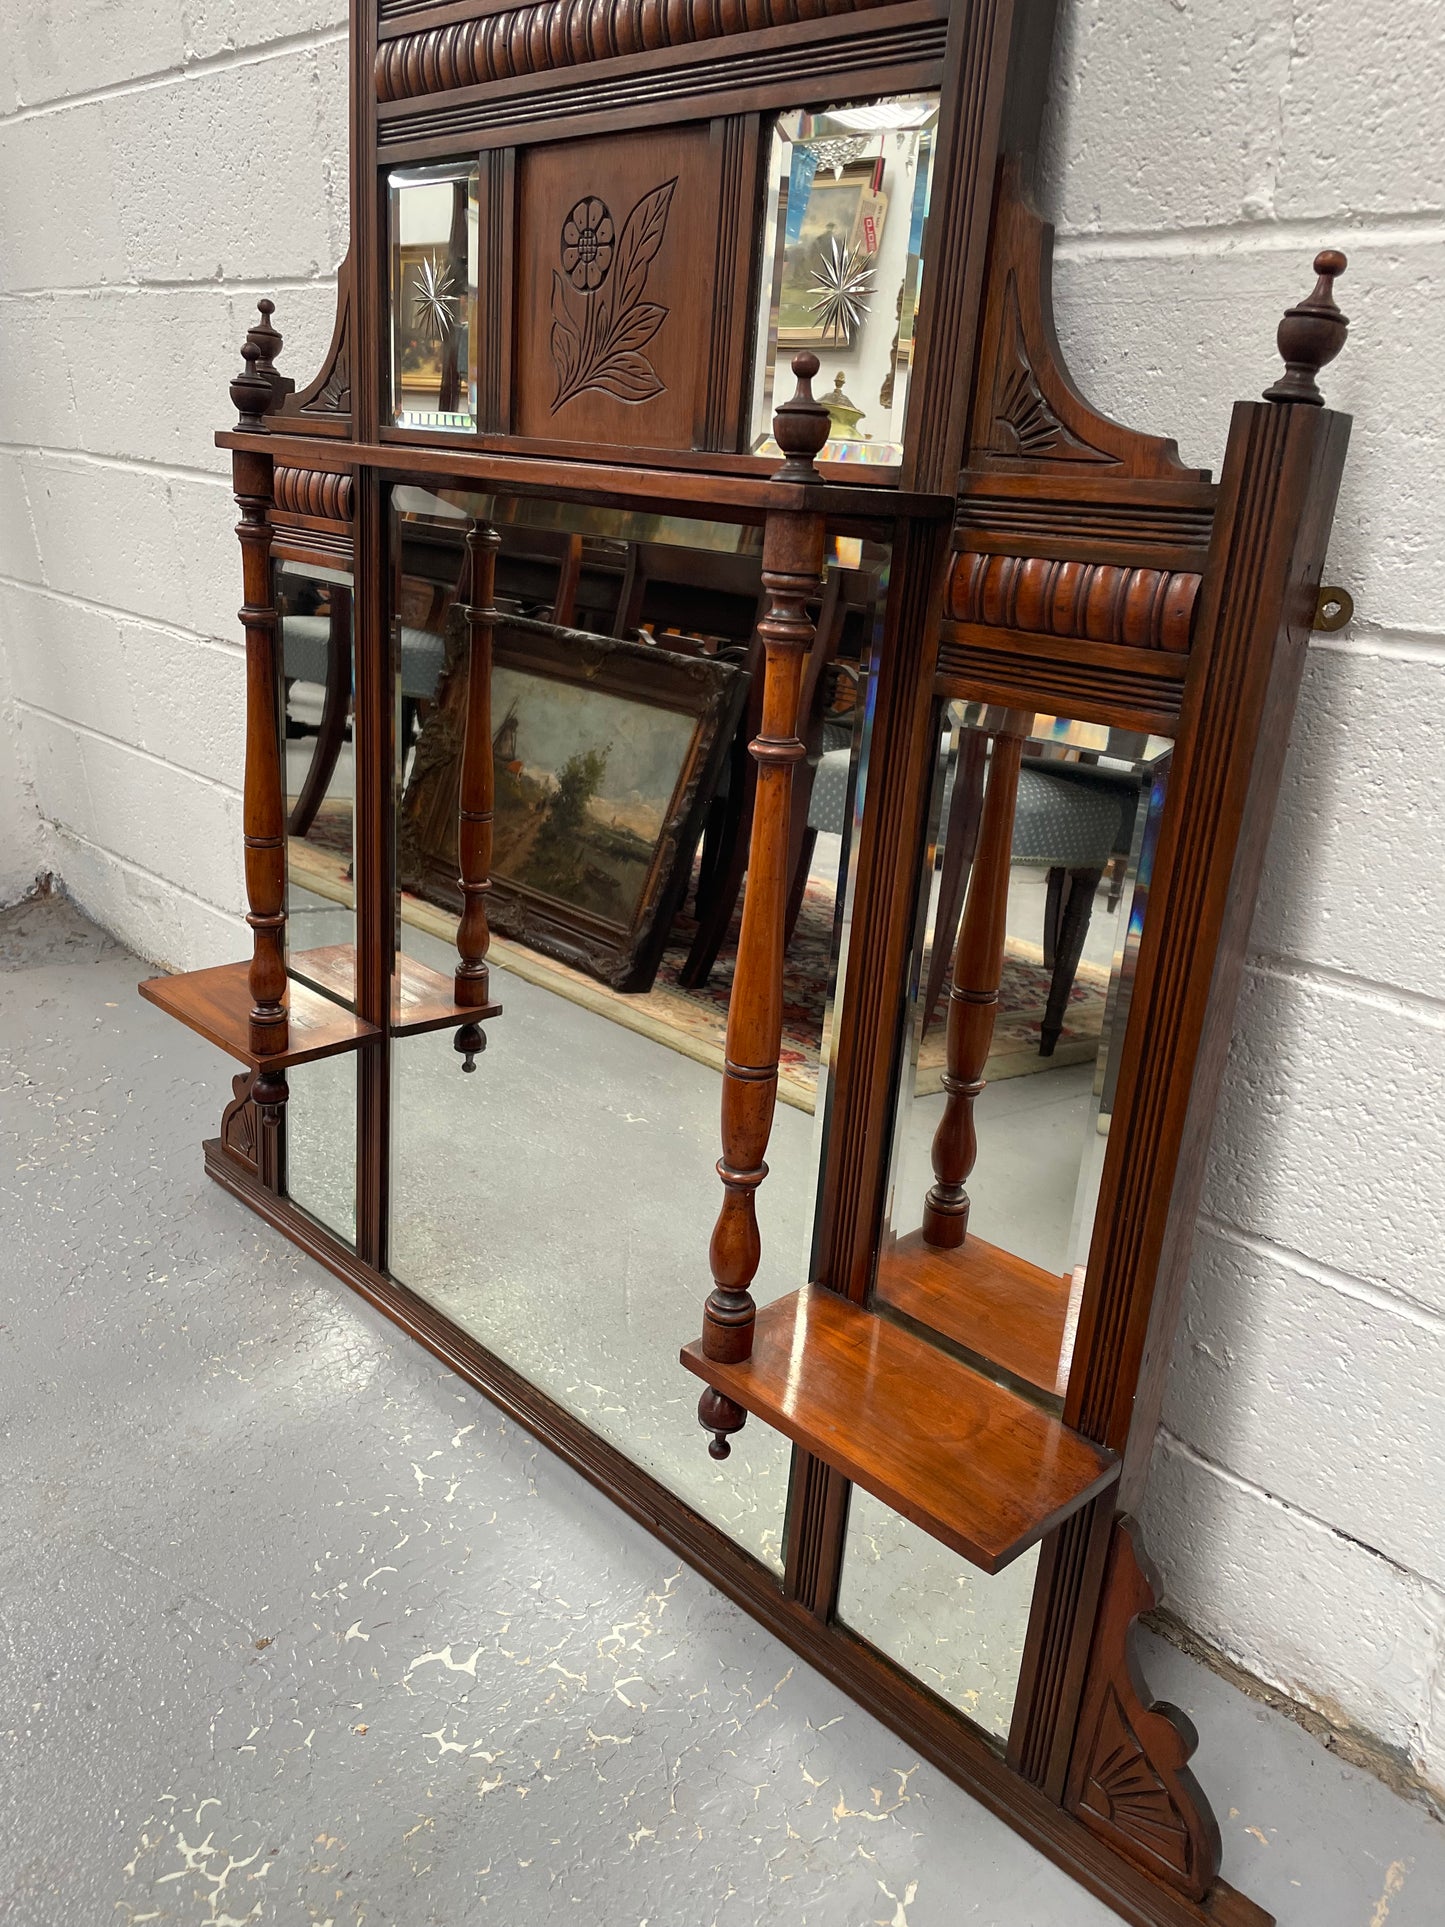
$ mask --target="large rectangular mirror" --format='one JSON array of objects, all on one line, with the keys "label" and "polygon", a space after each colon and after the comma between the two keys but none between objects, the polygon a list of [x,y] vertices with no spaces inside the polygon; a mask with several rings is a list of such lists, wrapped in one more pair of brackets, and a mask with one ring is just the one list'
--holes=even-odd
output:
[{"label": "large rectangular mirror", "polygon": [[[710,1459],[695,1417],[696,1387],[677,1367],[678,1342],[696,1329],[708,1282],[726,1019],[747,871],[761,686],[761,535],[755,526],[414,487],[394,489],[391,515],[396,706],[397,937],[400,954],[447,974],[457,961],[459,761],[466,688],[469,535],[484,527],[495,541],[497,627],[489,699],[494,806],[491,995],[502,1007],[474,1076],[465,1075],[445,1031],[393,1042],[390,1272],[776,1570],[781,1564],[791,1449],[763,1425],[725,1466]],[[796,777],[780,1099],[759,1206],[764,1256],[756,1293],[762,1303],[798,1286],[806,1274],[816,1182],[818,1116],[864,717],[861,695],[886,582],[887,551],[840,537],[812,607],[818,633],[806,673],[802,725],[809,752]]]}]

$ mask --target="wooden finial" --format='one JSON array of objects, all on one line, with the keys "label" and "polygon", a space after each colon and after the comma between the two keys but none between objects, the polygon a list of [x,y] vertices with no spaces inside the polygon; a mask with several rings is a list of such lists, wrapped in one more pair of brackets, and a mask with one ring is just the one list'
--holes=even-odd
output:
[{"label": "wooden finial", "polygon": [[261,352],[257,370],[269,380],[278,379],[274,365],[283,345],[282,336],[272,324],[271,317],[275,311],[275,303],[268,298],[261,298],[257,303],[260,320],[252,325],[248,333],[248,338],[255,343]]},{"label": "wooden finial", "polygon": [[230,396],[238,412],[237,428],[241,430],[258,430],[264,428],[264,415],[272,400],[273,392],[270,381],[258,369],[262,351],[248,333],[240,351],[246,366],[230,383]]},{"label": "wooden finial", "polygon": [[1346,270],[1346,256],[1340,250],[1322,250],[1312,263],[1318,279],[1309,298],[1286,311],[1277,333],[1277,345],[1286,365],[1285,375],[1264,393],[1265,400],[1323,406],[1323,397],[1314,379],[1320,370],[1338,355],[1346,339],[1348,322],[1335,303],[1332,282]]},{"label": "wooden finial", "polygon": [[821,367],[817,356],[805,350],[793,356],[791,366],[798,383],[794,395],[779,407],[773,417],[773,435],[787,459],[772,479],[806,483],[821,480],[813,460],[828,438],[833,426],[826,406],[814,398],[810,383]]},{"label": "wooden finial", "polygon": [[282,347],[282,336],[270,322],[276,306],[268,297],[258,300],[259,321],[250,326],[241,351],[247,367],[231,383],[231,397],[238,410],[238,428],[254,430],[265,426],[263,417],[294,389],[295,382],[277,372],[274,362]]}]

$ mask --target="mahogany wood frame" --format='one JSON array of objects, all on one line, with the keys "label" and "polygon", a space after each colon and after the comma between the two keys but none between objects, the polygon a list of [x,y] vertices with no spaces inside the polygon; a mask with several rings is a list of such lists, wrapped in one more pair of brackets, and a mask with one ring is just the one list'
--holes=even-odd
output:
[{"label": "mahogany wood frame", "polygon": [[[217,440],[232,451],[244,565],[248,673],[247,878],[255,943],[251,964],[147,986],[147,994],[245,1062],[206,1170],[529,1428],[772,1629],[1138,1927],[1265,1927],[1262,1912],[1219,1879],[1219,1835],[1185,1764],[1193,1736],[1173,1709],[1152,1707],[1130,1652],[1130,1626],[1154,1595],[1126,1516],[1146,1477],[1241,962],[1349,425],[1321,408],[1313,377],[1344,340],[1328,289],[1344,258],[1321,255],[1319,286],[1280,329],[1287,371],[1264,401],[1237,405],[1220,482],[1181,467],[1171,445],[1103,421],[1075,391],[1059,360],[1049,309],[1050,236],[1029,210],[1025,185],[1056,0],[659,0],[645,8],[607,0],[354,0],[350,43],[352,247],[339,279],[337,326],[320,373],[299,393],[274,367],[281,345],[265,302],[231,391],[241,420]],[[753,1193],[762,1176],[776,1070],[779,955],[799,667],[825,530],[867,532],[892,542],[893,576],[880,652],[847,981],[841,991],[814,1291],[840,1293],[867,1320],[900,1051],[898,1003],[914,922],[914,875],[896,854],[920,843],[941,699],[957,695],[1159,731],[1177,739],[1064,1420],[1103,1471],[1045,1539],[1007,1753],[835,1619],[850,1483],[870,1468],[798,1427],[783,1582],[387,1272],[389,1048],[407,1026],[395,997],[389,486],[401,479],[714,513],[765,525],[767,678],[750,890],[724,1079],[724,1194],[703,1343],[687,1359],[706,1381],[704,1418],[722,1452],[751,1405]],[[937,85],[944,96],[902,470],[869,475],[812,464],[823,438],[806,381],[779,417],[784,469],[741,453],[742,348],[755,287],[743,222],[718,240],[721,274],[692,451],[514,439],[504,426],[511,380],[517,150],[538,142],[710,120],[727,190],[743,206],[772,109]],[[351,1250],[285,1196],[284,1067],[309,1055],[285,975],[273,554],[355,568],[357,933],[347,1018],[358,1069],[357,1240]],[[385,416],[386,165],[480,153],[483,317],[477,431],[468,437],[389,428]],[[453,986],[412,988],[428,1027],[454,1026],[469,1057],[488,1016],[486,898],[491,800],[483,669],[494,623],[489,531],[471,531],[470,678],[459,885],[467,906]],[[962,1217],[977,1040],[959,1023],[956,1115],[939,1154],[940,1217]],[[980,1010],[997,946],[983,900],[958,949]]]}]

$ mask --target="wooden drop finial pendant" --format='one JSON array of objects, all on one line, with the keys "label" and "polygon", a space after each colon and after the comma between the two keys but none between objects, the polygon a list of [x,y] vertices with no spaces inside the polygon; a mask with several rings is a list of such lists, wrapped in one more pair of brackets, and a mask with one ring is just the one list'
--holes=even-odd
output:
[{"label": "wooden drop finial pendant", "polygon": [[1323,406],[1323,398],[1315,379],[1320,370],[1337,356],[1345,343],[1349,321],[1334,302],[1333,283],[1347,268],[1345,253],[1327,248],[1315,257],[1313,266],[1318,279],[1309,298],[1286,311],[1277,333],[1277,345],[1286,365],[1285,375],[1263,393],[1265,399],[1274,402]]}]

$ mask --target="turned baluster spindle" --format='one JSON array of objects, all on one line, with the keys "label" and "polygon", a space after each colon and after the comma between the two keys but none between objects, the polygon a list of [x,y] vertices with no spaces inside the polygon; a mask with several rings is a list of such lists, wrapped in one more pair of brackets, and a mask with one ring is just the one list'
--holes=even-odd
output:
[{"label": "turned baluster spindle", "polygon": [[1286,365],[1285,374],[1263,393],[1266,401],[1323,406],[1323,397],[1315,381],[1319,371],[1339,354],[1346,339],[1348,322],[1334,300],[1333,283],[1347,269],[1346,255],[1329,248],[1316,255],[1313,264],[1317,279],[1315,288],[1305,300],[1286,311],[1277,331],[1277,345]]},{"label": "turned baluster spindle", "polygon": [[[274,482],[273,459],[265,453],[233,451],[233,488],[241,519],[236,530],[242,553],[244,604],[238,614],[245,633],[247,705],[246,756],[243,792],[244,865],[253,951],[248,977],[251,998],[250,1047],[259,1057],[282,1052],[287,1045],[285,930],[285,801],[282,763],[278,644],[279,624],[272,579],[270,514]],[[259,430],[286,388],[271,366],[282,339],[270,323],[273,303],[259,303],[261,320],[250,329],[241,350],[245,367],[229,386],[241,430]],[[286,1099],[286,1083],[279,1073],[265,1073],[253,1093],[262,1109],[277,1111]]]},{"label": "turned baluster spindle", "polygon": [[[721,1362],[741,1362],[751,1355],[755,1310],[750,1290],[762,1257],[755,1194],[767,1174],[765,1155],[775,1109],[781,1029],[793,766],[807,754],[798,732],[800,694],[806,658],[815,636],[807,605],[817,592],[825,557],[824,519],[813,512],[771,510],[765,523],[762,580],[769,604],[757,630],[765,651],[761,730],[749,748],[758,768],[743,914],[728,1018],[722,1100],[722,1156],[717,1167],[725,1192],[709,1249],[713,1286],[704,1310],[703,1355]],[[804,352],[793,359],[798,391],[774,415],[774,434],[787,459],[773,479],[805,484],[819,479],[812,460],[830,433],[829,416],[810,394],[818,358]],[[715,1459],[728,1457],[730,1434],[742,1428],[746,1412],[734,1401],[709,1387],[699,1402],[699,1422],[712,1435],[708,1450]]]},{"label": "turned baluster spindle", "polygon": [[1012,838],[1023,742],[1032,718],[1025,712],[1009,711],[993,739],[976,847],[953,961],[946,1029],[945,1107],[932,1142],[933,1185],[925,1198],[922,1232],[925,1242],[937,1248],[957,1248],[965,1242],[970,1204],[966,1184],[978,1155],[974,1108],[981,1091],[997,1013],[1005,947]]},{"label": "turned baluster spindle", "polygon": [[[486,961],[490,938],[486,905],[493,845],[494,769],[491,718],[493,636],[498,614],[495,604],[495,576],[501,537],[488,523],[473,523],[468,531],[469,599],[466,616],[468,642],[465,723],[460,776],[458,850],[463,909],[456,938],[459,960],[454,977],[456,1004],[477,1009],[489,1003],[489,969]],[[455,1049],[464,1055],[463,1071],[473,1072],[475,1055],[485,1048],[485,1035],[476,1023],[463,1026],[454,1038]]]}]

